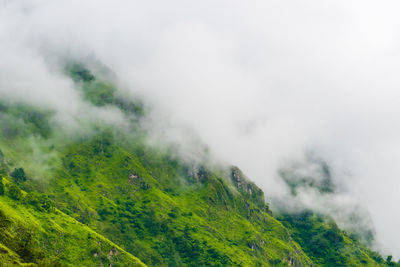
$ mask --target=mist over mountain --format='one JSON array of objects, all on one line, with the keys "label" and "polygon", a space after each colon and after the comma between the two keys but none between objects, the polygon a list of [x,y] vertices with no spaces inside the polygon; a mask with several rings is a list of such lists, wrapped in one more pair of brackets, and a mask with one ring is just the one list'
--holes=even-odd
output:
[{"label": "mist over mountain", "polygon": [[[124,1],[0,0],[0,102],[3,152],[15,165],[8,164],[8,174],[21,165],[40,181],[51,180],[65,153],[64,142],[69,145],[96,136],[99,127],[111,127],[124,136],[139,132],[146,136],[144,143],[154,148],[172,149],[175,157],[197,170],[190,177],[201,180],[201,166],[236,165],[264,192],[273,212],[311,211],[333,218],[340,228],[357,234],[362,241],[384,255],[400,256],[399,216],[394,211],[394,205],[399,202],[400,170],[397,163],[400,151],[399,96],[399,18],[396,12],[400,4],[394,1],[376,3],[369,1],[307,1],[300,3],[292,1],[274,2],[252,1],[244,3],[228,1],[203,1],[196,3],[181,1]],[[28,106],[45,113],[46,117],[23,117],[20,106]],[[21,147],[14,151],[6,135],[22,137]],[[46,127],[38,130],[34,119],[48,123],[50,137],[46,136]],[[61,201],[61,195],[55,195],[53,201]],[[96,209],[87,204],[88,213]],[[74,211],[62,210],[70,216]],[[55,144],[55,151],[48,148]]]}]

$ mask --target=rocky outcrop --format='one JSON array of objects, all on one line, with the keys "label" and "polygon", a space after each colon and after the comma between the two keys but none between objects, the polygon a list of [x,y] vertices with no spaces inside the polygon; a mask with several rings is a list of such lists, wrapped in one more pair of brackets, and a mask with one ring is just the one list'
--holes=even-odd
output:
[{"label": "rocky outcrop", "polygon": [[235,186],[238,190],[240,192],[247,198],[251,199],[258,207],[262,208],[266,205],[263,191],[259,188],[253,183],[248,180],[248,179],[242,172],[239,168],[235,167],[231,167],[231,172],[230,176],[231,180]]}]

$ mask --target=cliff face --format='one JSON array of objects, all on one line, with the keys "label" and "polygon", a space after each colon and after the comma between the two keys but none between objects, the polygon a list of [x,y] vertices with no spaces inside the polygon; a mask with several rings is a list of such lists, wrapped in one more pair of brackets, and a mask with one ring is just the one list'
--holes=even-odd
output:
[{"label": "cliff face", "polygon": [[236,167],[232,167],[231,170],[231,174],[230,176],[231,180],[238,190],[248,199],[255,203],[258,207],[262,208],[266,207],[267,209],[263,191],[259,188],[246,177],[244,175],[240,169]]}]

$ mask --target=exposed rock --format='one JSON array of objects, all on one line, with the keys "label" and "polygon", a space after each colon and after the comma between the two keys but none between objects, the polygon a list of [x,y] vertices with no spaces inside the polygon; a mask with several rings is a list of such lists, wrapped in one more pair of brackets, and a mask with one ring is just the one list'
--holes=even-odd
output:
[{"label": "exposed rock", "polygon": [[190,178],[197,182],[205,182],[209,177],[209,171],[203,166],[198,166],[200,167],[195,167],[191,169],[188,170],[188,174],[189,178]]},{"label": "exposed rock", "polygon": [[265,203],[264,194],[261,189],[257,187],[254,183],[250,182],[240,169],[236,167],[231,167],[231,174],[230,176],[231,180],[237,189],[242,193],[249,198],[251,198],[260,208],[265,207]]}]

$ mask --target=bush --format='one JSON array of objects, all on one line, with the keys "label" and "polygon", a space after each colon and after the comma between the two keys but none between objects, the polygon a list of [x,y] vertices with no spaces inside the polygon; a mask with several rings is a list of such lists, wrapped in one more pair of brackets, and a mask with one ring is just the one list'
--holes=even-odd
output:
[{"label": "bush", "polygon": [[13,184],[11,185],[10,186],[8,190],[8,194],[10,198],[17,200],[21,199],[22,195],[22,191],[19,188],[19,187]]},{"label": "bush", "polygon": [[36,192],[31,192],[26,195],[25,200],[27,203],[33,206],[39,210],[40,211],[48,211],[54,206],[53,203],[46,194],[40,194]]},{"label": "bush", "polygon": [[2,181],[2,177],[0,177],[0,195],[4,195],[4,185]]},{"label": "bush", "polygon": [[23,168],[15,168],[13,172],[11,173],[11,177],[15,179],[13,180],[17,183],[21,183],[26,181],[27,179],[26,175]]},{"label": "bush", "polygon": [[3,152],[0,149],[0,175],[4,175],[8,173],[7,169],[7,165],[6,165]]}]

